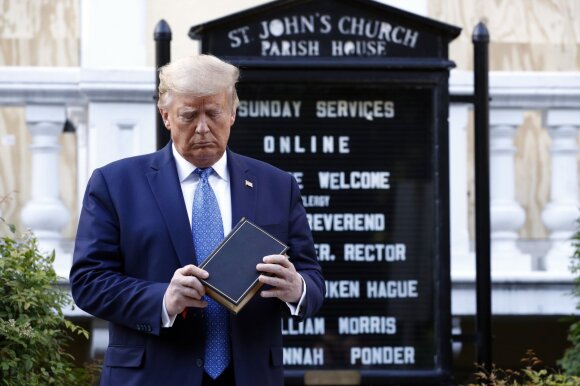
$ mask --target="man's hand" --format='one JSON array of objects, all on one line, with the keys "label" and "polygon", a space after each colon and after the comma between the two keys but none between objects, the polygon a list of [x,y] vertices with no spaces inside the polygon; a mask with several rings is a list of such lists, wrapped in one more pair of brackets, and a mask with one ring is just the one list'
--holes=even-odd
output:
[{"label": "man's hand", "polygon": [[198,278],[205,279],[209,276],[208,272],[193,265],[188,265],[176,270],[166,291],[165,296],[165,305],[168,315],[172,316],[181,313],[187,307],[196,307],[203,308],[207,306],[207,302],[200,299],[206,294],[204,287]]},{"label": "man's hand", "polygon": [[256,265],[257,270],[264,273],[258,277],[260,282],[272,286],[272,288],[267,290],[261,291],[261,296],[267,298],[276,297],[285,302],[290,303],[298,303],[302,295],[303,285],[303,279],[297,272],[294,266],[289,260],[287,256],[279,255],[270,255],[263,258],[263,262]]}]

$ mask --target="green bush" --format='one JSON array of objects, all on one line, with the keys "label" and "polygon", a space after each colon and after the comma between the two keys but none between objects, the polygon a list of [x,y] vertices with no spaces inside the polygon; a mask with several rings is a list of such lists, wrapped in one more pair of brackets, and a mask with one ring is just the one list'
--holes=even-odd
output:
[{"label": "green bush", "polygon": [[[573,344],[570,348],[566,350],[562,359],[558,363],[563,369],[565,374],[580,376],[580,321],[578,317],[575,317],[575,322],[570,325],[568,339]],[[577,230],[573,238],[574,250],[574,255],[572,256],[571,269],[572,273],[576,275],[575,282],[574,295],[580,299],[580,222],[579,220]],[[580,301],[577,306],[577,309],[580,309]]]},{"label": "green bush", "polygon": [[66,352],[67,345],[72,339],[71,335],[78,334],[88,338],[88,332],[65,318],[62,309],[70,304],[71,300],[65,291],[58,286],[58,278],[53,268],[54,254],[47,256],[39,253],[36,240],[31,233],[17,236],[14,227],[6,224],[4,220],[0,219],[0,385],[20,386],[51,385],[91,385],[94,371],[76,367],[73,356]]},{"label": "green bush", "polygon": [[528,350],[525,356],[521,361],[523,366],[521,370],[500,369],[493,366],[491,371],[487,371],[483,366],[477,366],[478,371],[475,374],[476,381],[468,386],[576,386],[580,385],[580,377],[558,373],[558,372],[544,368],[541,360],[535,354],[532,350]]}]

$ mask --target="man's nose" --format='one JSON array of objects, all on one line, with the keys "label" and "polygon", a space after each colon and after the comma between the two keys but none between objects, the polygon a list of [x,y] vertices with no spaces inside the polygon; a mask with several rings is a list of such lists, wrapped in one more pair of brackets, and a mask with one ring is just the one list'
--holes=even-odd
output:
[{"label": "man's nose", "polygon": [[203,134],[209,131],[206,118],[204,116],[200,116],[200,117],[198,120],[196,127],[196,132],[200,134]]}]

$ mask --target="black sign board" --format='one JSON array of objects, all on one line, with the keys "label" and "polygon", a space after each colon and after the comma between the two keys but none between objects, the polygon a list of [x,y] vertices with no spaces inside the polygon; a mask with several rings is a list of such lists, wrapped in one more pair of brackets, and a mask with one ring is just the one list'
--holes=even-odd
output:
[{"label": "black sign board", "polygon": [[288,383],[372,383],[441,384],[450,380],[450,318],[448,144],[448,72],[452,64],[447,57],[448,42],[460,33],[457,28],[367,0],[277,1],[192,28],[189,35],[201,39],[203,52],[211,53],[242,67],[242,78],[237,90],[241,101],[229,143],[232,150],[269,162],[293,174],[299,183],[326,281],[327,298],[320,314],[299,324],[291,319],[283,320],[284,360]]}]

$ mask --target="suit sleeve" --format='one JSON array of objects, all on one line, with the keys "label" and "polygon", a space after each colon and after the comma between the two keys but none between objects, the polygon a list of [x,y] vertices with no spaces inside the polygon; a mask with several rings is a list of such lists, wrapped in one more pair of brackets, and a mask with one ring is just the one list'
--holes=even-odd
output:
[{"label": "suit sleeve", "polygon": [[315,250],[311,231],[307,219],[305,210],[303,206],[299,188],[294,178],[290,176],[291,180],[291,195],[289,213],[289,255],[296,269],[303,277],[306,287],[306,296],[301,306],[299,315],[301,318],[314,316],[322,305],[325,294],[325,286],[321,268],[318,262]]},{"label": "suit sleeve", "polygon": [[99,318],[147,333],[159,334],[161,321],[160,309],[168,283],[153,282],[125,275],[123,252],[120,246],[121,227],[118,212],[113,201],[106,181],[101,171],[97,169],[90,178],[85,194],[78,227],[72,266],[70,274],[71,291],[76,304],[82,309]]}]

